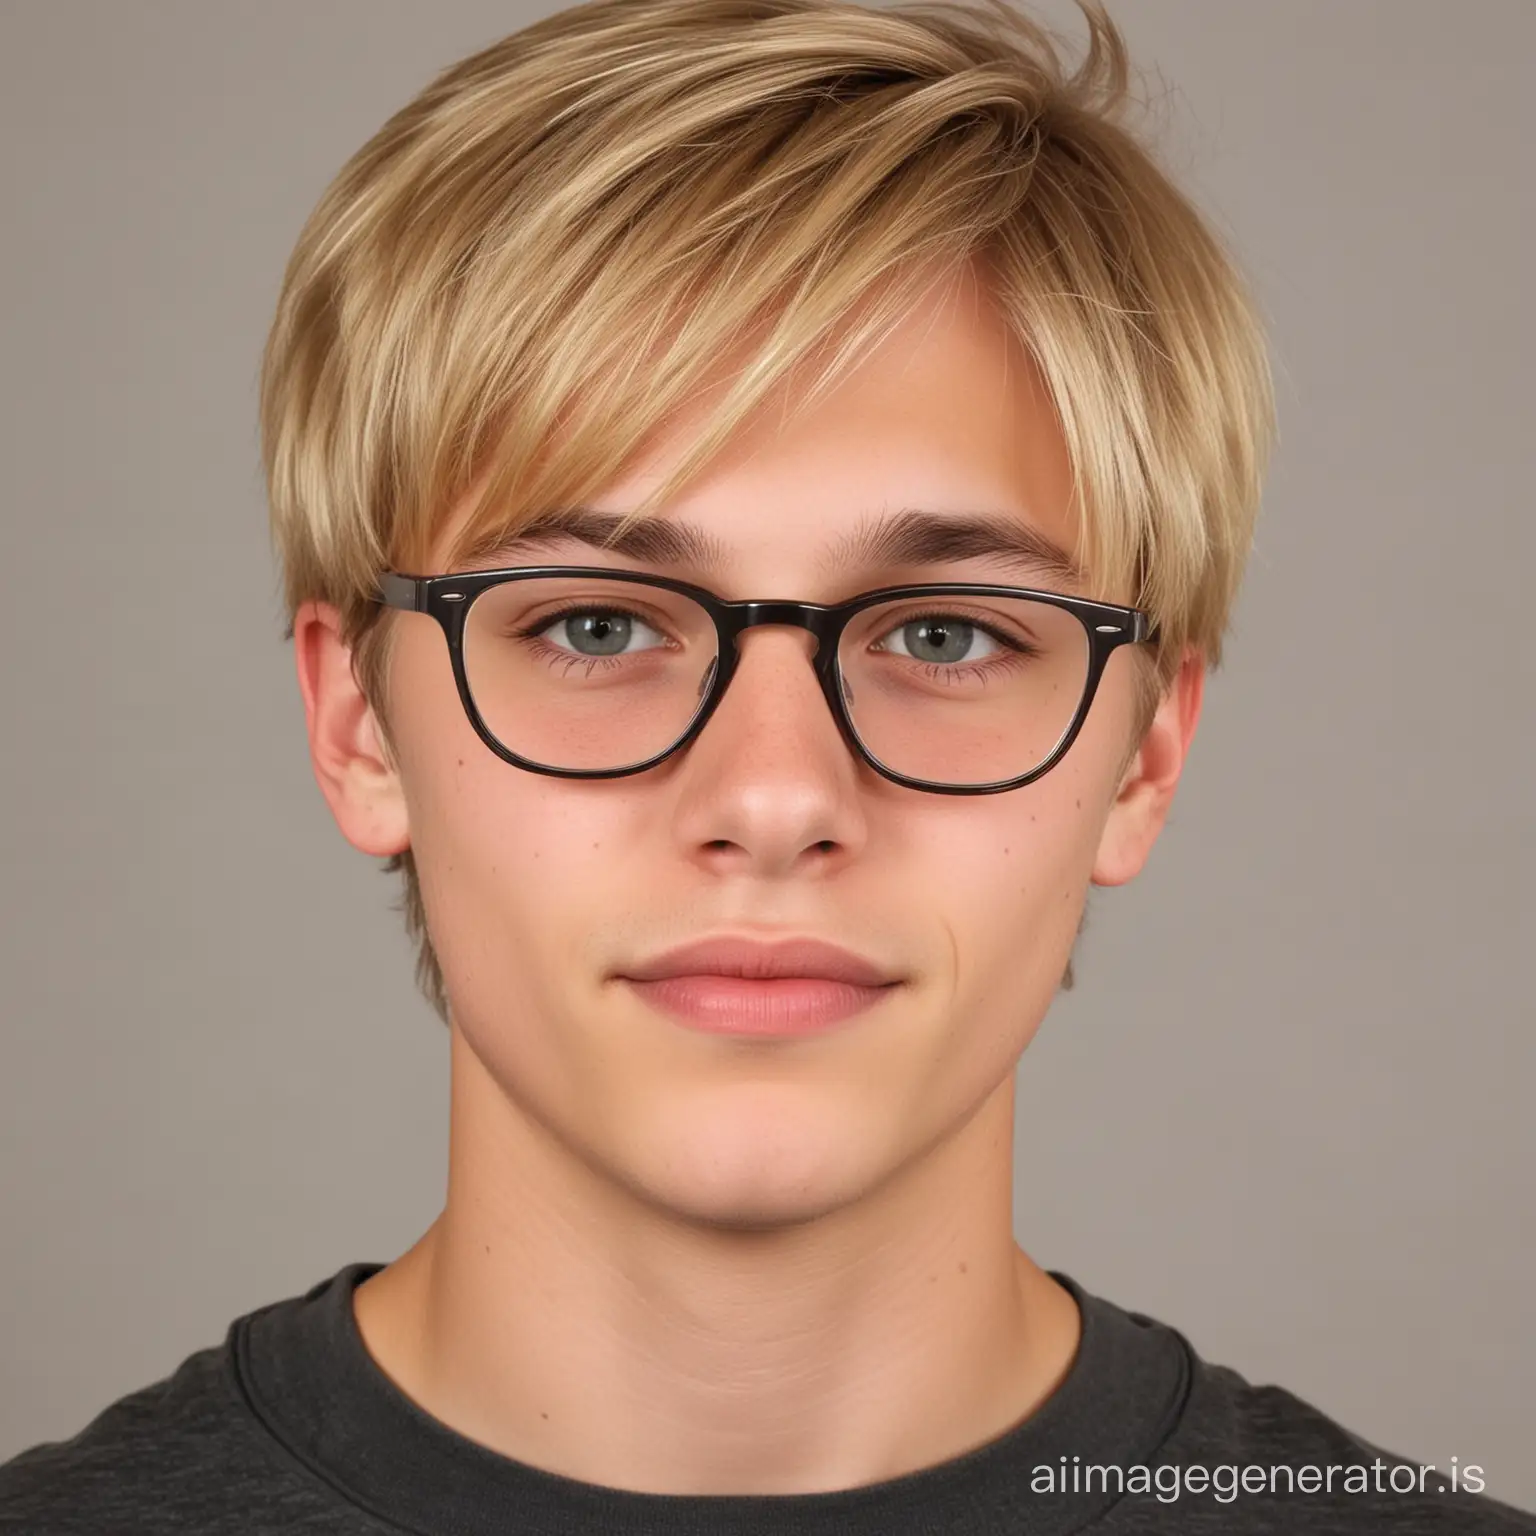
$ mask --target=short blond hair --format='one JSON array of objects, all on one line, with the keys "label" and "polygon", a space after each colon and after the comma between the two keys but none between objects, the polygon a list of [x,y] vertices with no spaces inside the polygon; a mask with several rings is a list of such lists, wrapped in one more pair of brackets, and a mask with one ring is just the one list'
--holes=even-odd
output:
[{"label": "short blond hair", "polygon": [[[774,385],[815,362],[802,401],[808,406],[890,332],[936,269],[977,264],[1004,319],[1036,362],[1058,414],[1075,476],[1080,561],[1099,589],[1149,609],[1160,636],[1143,671],[1141,730],[1189,645],[1215,666],[1249,547],[1274,425],[1270,375],[1255,307],[1221,242],[1127,126],[1130,72],[1123,38],[1095,0],[1081,0],[1088,42],[1074,68],[1050,32],[1002,0],[928,0],[873,9],[844,0],[590,0],[542,19],[444,71],[348,161],[308,219],[287,268],[261,372],[261,421],[272,521],[290,619],[311,598],[336,605],[361,684],[387,734],[383,682],[391,625],[374,597],[384,569],[421,570],[450,510],[475,492],[455,557],[555,506],[581,505],[614,480],[656,426],[696,398],[745,336],[753,345],[688,456],[634,513],[650,515],[697,473]],[[423,990],[445,1022],[448,1006],[410,851],[396,857]]]}]

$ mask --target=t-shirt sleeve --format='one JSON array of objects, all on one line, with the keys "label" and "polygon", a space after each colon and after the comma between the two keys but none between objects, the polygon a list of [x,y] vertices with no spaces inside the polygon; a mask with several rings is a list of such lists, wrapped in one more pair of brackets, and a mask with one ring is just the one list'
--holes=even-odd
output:
[{"label": "t-shirt sleeve", "polygon": [[0,1465],[0,1532],[7,1536],[242,1536],[378,1536],[393,1529],[347,1503],[261,1431],[246,1406],[221,1349],[208,1349],[189,1356],[173,1374],[111,1403],[71,1438],[37,1443]]},{"label": "t-shirt sleeve", "polygon": [[1349,1536],[1386,1530],[1408,1536],[1536,1536],[1536,1515],[1490,1497],[1484,1489],[1491,1478],[1487,1469],[1463,1461],[1436,1467],[1375,1446],[1289,1391],[1274,1385],[1252,1385],[1233,1370],[1201,1363],[1178,1427],[1158,1458],[1170,1470],[1152,1490],[1119,1506],[1115,1532],[1179,1531],[1201,1536],[1304,1531],[1311,1536]]}]

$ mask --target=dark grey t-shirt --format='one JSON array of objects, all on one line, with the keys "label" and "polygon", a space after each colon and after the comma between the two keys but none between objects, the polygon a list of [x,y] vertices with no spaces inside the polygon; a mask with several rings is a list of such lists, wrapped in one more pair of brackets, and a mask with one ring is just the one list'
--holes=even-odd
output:
[{"label": "dark grey t-shirt", "polygon": [[352,1290],[382,1265],[356,1262],[305,1293],[258,1309],[232,1323],[223,1344],[193,1353],[171,1376],[117,1401],[68,1441],[39,1443],[0,1467],[0,1531],[40,1536],[165,1536],[192,1532],[214,1536],[386,1536],[833,1536],[1152,1536],[1156,1533],[1398,1532],[1536,1536],[1536,1517],[1452,1486],[1450,1470],[1428,1472],[1368,1445],[1290,1394],[1204,1363],[1176,1331],[1089,1295],[1063,1275],[1083,1314],[1083,1339],[1067,1379],[1038,1411],[1000,1437],[957,1459],[885,1482],[838,1492],[776,1496],[679,1496],[637,1493],[575,1481],[505,1457],[455,1433],[404,1396],[367,1353],[351,1307]]}]

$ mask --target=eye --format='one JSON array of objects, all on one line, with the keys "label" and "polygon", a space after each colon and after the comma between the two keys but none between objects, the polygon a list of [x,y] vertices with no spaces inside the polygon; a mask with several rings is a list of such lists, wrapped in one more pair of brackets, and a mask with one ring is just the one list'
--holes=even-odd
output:
[{"label": "eye", "polygon": [[950,664],[984,659],[1001,649],[996,641],[983,630],[958,616],[935,615],[911,620],[892,629],[877,643],[876,648],[928,663]]},{"label": "eye", "polygon": [[607,657],[645,649],[666,643],[665,637],[636,615],[618,610],[593,608],[572,611],[559,616],[537,631],[538,637],[559,648],[581,656]]}]

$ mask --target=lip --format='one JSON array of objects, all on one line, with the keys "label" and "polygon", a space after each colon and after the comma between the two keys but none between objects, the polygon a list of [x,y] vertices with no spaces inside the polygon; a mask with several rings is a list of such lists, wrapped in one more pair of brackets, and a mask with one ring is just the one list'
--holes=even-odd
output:
[{"label": "lip", "polygon": [[796,1035],[814,1032],[845,1020],[877,1004],[899,985],[901,978],[859,955],[818,939],[792,938],[769,943],[721,936],[690,943],[643,962],[627,966],[617,975],[646,1001],[689,1027],[711,1032],[750,1035]]},{"label": "lip", "polygon": [[771,942],[720,936],[683,945],[645,962],[626,967],[621,974],[626,980],[648,982],[683,976],[710,975],[755,980],[795,978],[843,982],[860,987],[886,987],[900,979],[859,955],[823,941],[809,938],[792,938]]}]

